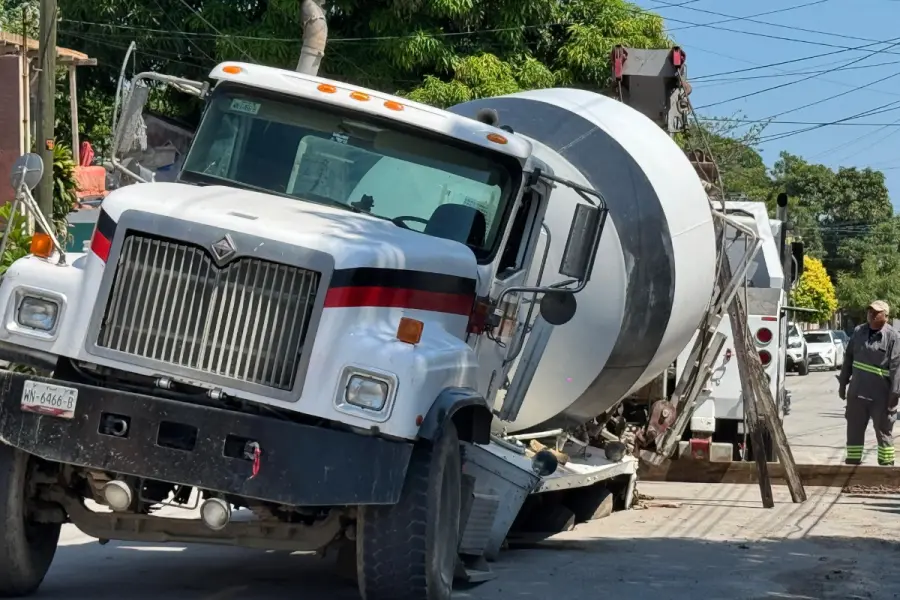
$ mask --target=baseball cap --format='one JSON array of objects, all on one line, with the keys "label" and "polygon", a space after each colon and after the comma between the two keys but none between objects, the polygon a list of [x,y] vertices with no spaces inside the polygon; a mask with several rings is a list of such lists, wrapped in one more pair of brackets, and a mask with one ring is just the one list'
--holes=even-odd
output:
[{"label": "baseball cap", "polygon": [[868,307],[878,312],[882,312],[886,315],[889,314],[889,305],[885,301],[881,300],[876,300],[869,303]]}]

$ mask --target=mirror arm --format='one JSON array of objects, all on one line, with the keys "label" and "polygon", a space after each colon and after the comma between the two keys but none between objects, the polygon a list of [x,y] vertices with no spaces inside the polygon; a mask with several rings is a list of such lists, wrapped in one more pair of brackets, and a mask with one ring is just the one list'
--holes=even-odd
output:
[{"label": "mirror arm", "polygon": [[[523,332],[517,337],[516,344],[507,352],[507,357],[504,362],[504,366],[516,359],[524,347],[525,337],[528,332],[535,307],[538,304],[537,299],[538,292],[533,292],[528,311],[523,326]],[[552,235],[550,230],[546,223],[542,221],[541,228],[547,236],[547,241],[538,272],[536,282],[540,285],[549,255],[549,251],[552,241]],[[503,296],[501,293],[501,300]]]}]

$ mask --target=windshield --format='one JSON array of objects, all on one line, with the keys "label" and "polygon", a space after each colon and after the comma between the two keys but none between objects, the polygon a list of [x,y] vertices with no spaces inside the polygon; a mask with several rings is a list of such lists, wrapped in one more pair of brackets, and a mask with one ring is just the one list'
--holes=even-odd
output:
[{"label": "windshield", "polygon": [[345,113],[324,105],[311,106],[261,92],[232,86],[219,88],[206,112],[181,174],[181,180],[204,184],[233,185],[371,214],[418,231],[468,244],[480,259],[489,259],[500,236],[507,208],[519,184],[503,155],[433,137],[386,119],[380,120],[356,113]]},{"label": "windshield", "polygon": [[808,343],[833,343],[831,336],[827,333],[806,333],[805,338]]}]

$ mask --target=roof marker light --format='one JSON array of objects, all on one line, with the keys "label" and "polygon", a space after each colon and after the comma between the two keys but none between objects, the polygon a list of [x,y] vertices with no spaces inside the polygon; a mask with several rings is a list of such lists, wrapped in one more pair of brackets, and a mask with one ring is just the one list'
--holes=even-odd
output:
[{"label": "roof marker light", "polygon": [[507,138],[499,134],[495,133],[491,133],[486,136],[489,141],[499,144],[507,144],[508,142]]},{"label": "roof marker light", "polygon": [[399,111],[403,111],[405,106],[395,101],[388,100],[384,102],[384,106],[390,110]]},{"label": "roof marker light", "polygon": [[329,93],[329,94],[337,92],[337,88],[333,85],[323,83],[317,86],[318,91],[325,93]]},{"label": "roof marker light", "polygon": [[232,65],[229,65],[222,68],[223,72],[229,74],[234,74],[234,75],[242,73],[243,69],[240,67]]},{"label": "roof marker light", "polygon": [[350,97],[355,100],[360,101],[367,101],[370,99],[369,95],[358,91],[353,91],[355,92],[351,92]]}]

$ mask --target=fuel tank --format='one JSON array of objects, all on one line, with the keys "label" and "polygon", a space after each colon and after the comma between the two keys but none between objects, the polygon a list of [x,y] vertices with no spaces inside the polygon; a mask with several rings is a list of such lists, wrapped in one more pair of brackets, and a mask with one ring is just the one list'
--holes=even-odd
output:
[{"label": "fuel tank", "polygon": [[[716,255],[714,227],[707,194],[691,163],[674,141],[647,117],[615,100],[587,91],[571,89],[546,89],[466,102],[449,111],[473,118],[483,109],[495,109],[502,124],[533,141],[536,156],[551,166],[555,175],[595,189],[604,196],[610,210],[591,281],[577,297],[578,309],[572,322],[554,328],[517,419],[506,427],[509,433],[539,427],[575,427],[600,414],[665,370],[689,343],[710,302],[714,286]],[[545,221],[551,236],[543,235],[534,261],[540,261],[549,241],[548,263],[541,284],[563,280],[557,273],[576,205],[583,201],[573,190],[558,184],[552,193]]]}]

